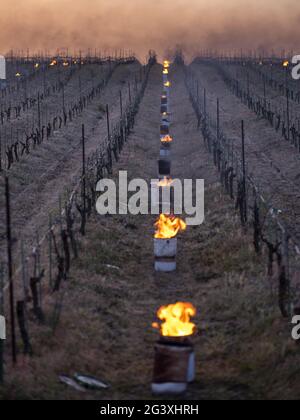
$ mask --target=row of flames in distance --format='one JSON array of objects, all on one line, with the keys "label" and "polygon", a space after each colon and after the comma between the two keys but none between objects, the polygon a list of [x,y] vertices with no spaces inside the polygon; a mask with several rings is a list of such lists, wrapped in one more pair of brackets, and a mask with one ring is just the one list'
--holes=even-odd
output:
[{"label": "row of flames in distance", "polygon": [[[196,308],[190,303],[182,302],[160,307],[157,313],[157,317],[160,322],[153,322],[152,327],[160,331],[160,338],[155,347],[155,357],[152,388],[153,394],[183,394],[187,389],[188,383],[194,382],[195,376],[195,353],[191,338],[196,332],[196,326],[191,320],[196,314]],[[171,158],[171,147],[174,140],[170,132],[171,120],[170,103],[170,95],[171,83],[169,79],[170,62],[165,60],[163,64],[163,92],[161,98],[160,152],[160,158],[158,162],[160,182],[156,186],[159,190],[157,197],[172,197]],[[177,252],[177,238],[179,233],[185,231],[187,227],[185,221],[171,213],[166,214],[162,212],[155,223],[154,244],[155,268],[156,272],[176,272],[177,264],[176,260]],[[162,189],[168,189],[168,195],[160,194]],[[160,206],[166,203],[160,202]],[[169,203],[170,209],[173,203]]]}]

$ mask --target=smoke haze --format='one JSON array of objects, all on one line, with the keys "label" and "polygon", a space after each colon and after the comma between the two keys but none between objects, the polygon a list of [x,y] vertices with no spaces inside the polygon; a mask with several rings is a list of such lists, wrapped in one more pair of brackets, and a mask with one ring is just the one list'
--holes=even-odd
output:
[{"label": "smoke haze", "polygon": [[300,4],[298,0],[226,0],[132,0],[17,0],[9,3],[2,1],[0,20],[0,52],[4,53],[12,49],[50,50],[54,51],[58,48],[69,47],[70,51],[91,48],[132,49],[143,59],[150,48],[162,54],[168,49],[178,45],[184,48],[189,56],[204,48],[209,48],[222,50],[259,49],[282,51],[284,49],[296,49],[300,35]]}]

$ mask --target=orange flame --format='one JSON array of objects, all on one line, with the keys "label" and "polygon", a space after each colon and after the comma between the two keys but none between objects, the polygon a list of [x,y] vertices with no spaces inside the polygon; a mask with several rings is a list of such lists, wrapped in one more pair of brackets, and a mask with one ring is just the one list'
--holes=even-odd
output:
[{"label": "orange flame", "polygon": [[171,186],[173,184],[173,180],[171,178],[165,177],[163,179],[159,181],[157,185],[159,186],[157,187],[164,187]]},{"label": "orange flame", "polygon": [[168,69],[167,68],[163,70],[163,74],[166,75],[170,74],[169,73]]},{"label": "orange flame", "polygon": [[161,138],[161,142],[164,143],[170,143],[174,140],[173,139],[170,135],[165,135],[165,136]]},{"label": "orange flame", "polygon": [[287,60],[283,62],[283,67],[288,67],[289,65],[289,61]]},{"label": "orange flame", "polygon": [[53,60],[50,64],[51,67],[53,67],[57,65],[57,60]]},{"label": "orange flame", "polygon": [[179,218],[174,216],[175,215],[169,215],[161,214],[155,224],[156,231],[154,235],[155,239],[170,239],[175,238],[180,231],[185,231],[187,226],[185,222]]},{"label": "orange flame", "polygon": [[168,60],[164,60],[163,65],[165,69],[166,69],[170,67],[170,62]]},{"label": "orange flame", "polygon": [[165,337],[187,337],[193,335],[196,331],[196,326],[194,323],[190,322],[191,318],[195,316],[197,312],[196,308],[190,303],[178,302],[178,303],[166,306],[160,308],[157,313],[157,317],[162,321],[165,321],[161,325],[157,323],[153,323],[152,327],[160,330],[160,334]]},{"label": "orange flame", "polygon": [[170,87],[171,85],[170,81],[168,81],[164,83],[165,88],[166,87]]}]

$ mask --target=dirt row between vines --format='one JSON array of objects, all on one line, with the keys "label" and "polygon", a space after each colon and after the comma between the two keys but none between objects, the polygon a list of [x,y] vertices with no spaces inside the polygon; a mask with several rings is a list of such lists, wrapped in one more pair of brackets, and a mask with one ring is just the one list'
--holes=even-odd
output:
[{"label": "dirt row between vines", "polygon": [[[212,160],[197,129],[196,119],[185,88],[182,67],[171,66],[172,90],[171,99],[174,143],[172,153],[172,177],[205,179],[205,222],[202,226],[190,227],[179,238],[178,268],[176,273],[169,274],[155,273],[153,267],[153,224],[156,216],[95,216],[89,224],[86,238],[82,244],[80,258],[72,270],[66,289],[62,319],[54,335],[44,329],[42,335],[38,329],[33,331],[35,356],[22,361],[17,369],[8,371],[6,388],[1,392],[4,398],[67,399],[151,399],[150,387],[152,376],[154,347],[158,333],[150,327],[158,308],[163,304],[173,303],[180,300],[192,302],[198,309],[196,320],[198,331],[194,339],[197,353],[197,380],[189,389],[186,399],[300,398],[300,384],[296,373],[300,358],[298,350],[289,338],[288,326],[282,321],[276,308],[276,284],[267,281],[261,260],[252,251],[251,238],[241,230],[232,202],[222,192]],[[159,138],[161,79],[161,67],[157,65],[152,69],[146,93],[137,118],[137,123],[114,174],[116,179],[120,170],[128,170],[129,178],[136,177],[148,180],[157,177],[157,162],[159,150]],[[63,373],[71,376],[76,372],[91,374],[109,383],[111,388],[102,392],[78,392],[59,383],[58,375]]]}]

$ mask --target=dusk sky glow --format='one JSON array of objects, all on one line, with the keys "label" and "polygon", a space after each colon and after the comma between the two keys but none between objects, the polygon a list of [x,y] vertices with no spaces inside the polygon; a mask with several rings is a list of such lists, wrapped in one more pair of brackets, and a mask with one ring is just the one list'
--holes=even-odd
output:
[{"label": "dusk sky glow", "polygon": [[186,49],[191,56],[202,48],[217,48],[221,50],[263,48],[271,50],[296,49],[300,33],[300,5],[298,0],[267,0],[263,2],[256,0],[228,0],[226,3],[222,0],[205,1],[201,0],[125,0],[16,0],[10,3],[5,2],[2,7],[0,19],[1,34],[0,41],[0,52],[4,53],[11,49],[52,49],[67,47],[71,49],[101,48],[105,47],[116,48],[131,48],[143,58],[151,47],[161,53],[178,44]]}]

